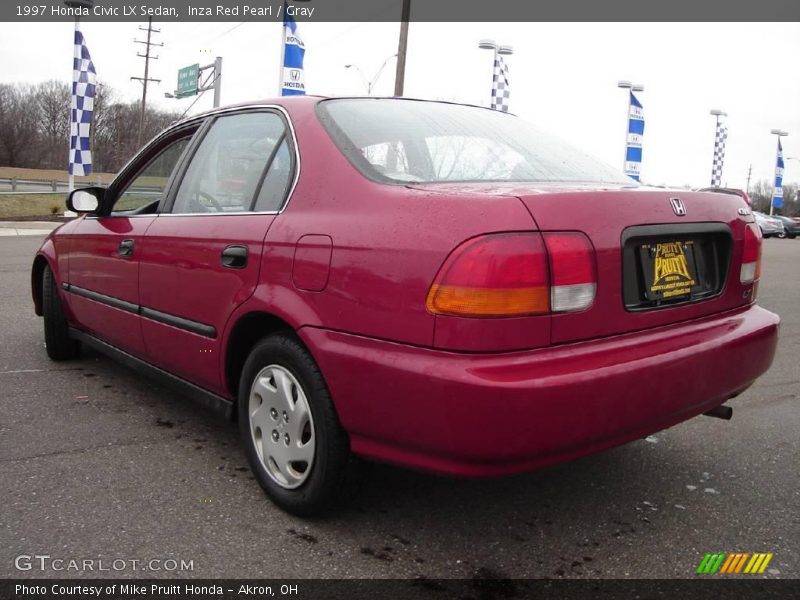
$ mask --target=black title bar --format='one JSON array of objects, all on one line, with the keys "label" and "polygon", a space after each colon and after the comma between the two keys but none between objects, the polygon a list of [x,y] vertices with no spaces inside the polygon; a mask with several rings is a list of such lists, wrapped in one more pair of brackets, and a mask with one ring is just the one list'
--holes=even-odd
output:
[{"label": "black title bar", "polygon": [[123,599],[154,600],[280,600],[420,600],[424,599],[449,600],[470,598],[484,600],[512,599],[517,600],[602,600],[638,598],[652,600],[686,600],[714,598],[718,600],[750,598],[769,599],[797,598],[800,587],[798,580],[767,580],[744,575],[740,578],[696,576],[692,579],[664,580],[564,580],[527,580],[497,579],[479,574],[469,579],[383,579],[311,580],[307,579],[265,580],[198,580],[70,579],[54,580],[0,579],[0,597],[4,600],[100,600]]},{"label": "black title bar", "polygon": [[[401,20],[403,0],[287,0],[188,0],[3,0],[0,4],[0,21],[33,22],[71,21],[76,17],[92,21],[142,21],[150,17],[160,22],[283,21],[285,8],[299,22],[397,22]],[[761,0],[757,2],[733,2],[729,0],[671,0],[663,2],[648,0],[410,0],[410,21],[431,22],[504,22],[513,21],[536,22],[572,21],[577,22],[633,22],[650,21],[673,22],[739,22],[800,21],[800,3],[796,0]],[[668,45],[678,40],[665,39],[664,44]]]}]

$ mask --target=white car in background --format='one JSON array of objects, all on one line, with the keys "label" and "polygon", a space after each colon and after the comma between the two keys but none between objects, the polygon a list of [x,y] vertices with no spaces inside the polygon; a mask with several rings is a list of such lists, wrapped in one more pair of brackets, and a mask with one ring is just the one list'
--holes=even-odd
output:
[{"label": "white car in background", "polygon": [[778,219],[757,211],[753,211],[755,218],[764,238],[774,237],[784,234],[784,224]]}]

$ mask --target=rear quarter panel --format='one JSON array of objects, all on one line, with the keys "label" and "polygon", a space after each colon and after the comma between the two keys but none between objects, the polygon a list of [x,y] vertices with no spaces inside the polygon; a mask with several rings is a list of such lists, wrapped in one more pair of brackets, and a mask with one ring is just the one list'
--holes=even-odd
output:
[{"label": "rear quarter panel", "polygon": [[[245,312],[262,308],[279,316],[297,328],[305,326],[321,327],[396,341],[428,346],[433,343],[435,318],[425,308],[426,296],[439,268],[451,251],[464,240],[486,232],[528,230],[536,228],[525,207],[516,198],[446,193],[371,182],[361,175],[338,150],[316,118],[312,104],[293,106],[292,116],[299,144],[301,171],[298,184],[285,211],[277,217],[269,232],[263,257],[261,281]],[[292,279],[293,263],[297,243],[304,235],[325,235],[332,239],[329,278],[322,291],[299,290]]]}]

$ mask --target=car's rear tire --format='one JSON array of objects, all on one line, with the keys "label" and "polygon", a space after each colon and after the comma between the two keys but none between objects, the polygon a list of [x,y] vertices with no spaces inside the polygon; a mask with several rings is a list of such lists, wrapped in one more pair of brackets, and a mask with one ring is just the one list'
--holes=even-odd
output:
[{"label": "car's rear tire", "polygon": [[57,361],[69,360],[78,356],[80,349],[80,343],[70,337],[68,327],[54,274],[49,267],[45,267],[42,277],[42,305],[45,343],[46,351],[50,359]]},{"label": "car's rear tire", "polygon": [[238,412],[240,433],[248,460],[258,482],[273,502],[288,512],[303,516],[329,511],[341,500],[349,485],[354,466],[351,456],[348,438],[340,423],[321,372],[308,351],[295,337],[289,334],[274,334],[265,338],[254,347],[245,363],[240,381],[238,400]]}]

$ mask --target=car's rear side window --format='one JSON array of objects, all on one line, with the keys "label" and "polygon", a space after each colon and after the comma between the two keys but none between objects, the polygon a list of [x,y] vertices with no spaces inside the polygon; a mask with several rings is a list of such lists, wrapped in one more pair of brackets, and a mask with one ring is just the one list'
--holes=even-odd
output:
[{"label": "car's rear side window", "polygon": [[[265,182],[271,189],[275,189],[274,176],[270,177],[282,147],[287,146],[285,121],[278,115],[271,112],[249,112],[218,117],[209,128],[196,150],[178,188],[171,212],[180,214],[193,213],[217,213],[246,212],[254,209],[256,197]],[[272,205],[281,206],[289,184],[282,188],[283,195],[278,199],[278,192],[270,195]],[[288,158],[281,162],[285,165],[287,182],[291,177],[292,165]],[[273,210],[256,208],[254,210]]]},{"label": "car's rear side window", "polygon": [[497,111],[462,105],[411,100],[362,98],[329,100],[318,103],[318,112],[321,121],[339,148],[364,175],[376,181],[400,183],[417,182],[429,183],[463,181],[573,182],[635,184],[618,170],[565,143],[519,118]]},{"label": "car's rear side window", "polygon": [[288,192],[293,173],[291,155],[288,141],[285,137],[276,150],[273,158],[259,191],[254,208],[255,212],[270,212],[280,210]]}]

